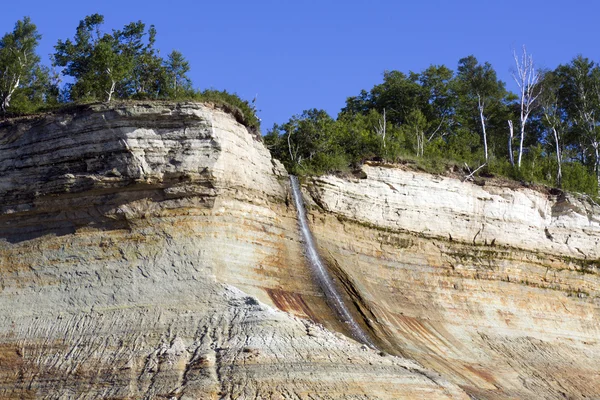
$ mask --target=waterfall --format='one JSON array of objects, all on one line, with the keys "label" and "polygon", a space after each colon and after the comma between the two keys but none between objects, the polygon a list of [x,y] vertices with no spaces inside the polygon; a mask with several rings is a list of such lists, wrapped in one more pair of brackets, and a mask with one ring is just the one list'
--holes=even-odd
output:
[{"label": "waterfall", "polygon": [[290,178],[293,200],[297,211],[299,224],[305,248],[305,255],[310,266],[328,302],[338,316],[348,327],[354,339],[374,349],[377,348],[362,329],[353,318],[336,288],[331,277],[326,269],[322,260],[316,248],[313,236],[309,228],[306,213],[298,180],[296,176],[291,175]]}]

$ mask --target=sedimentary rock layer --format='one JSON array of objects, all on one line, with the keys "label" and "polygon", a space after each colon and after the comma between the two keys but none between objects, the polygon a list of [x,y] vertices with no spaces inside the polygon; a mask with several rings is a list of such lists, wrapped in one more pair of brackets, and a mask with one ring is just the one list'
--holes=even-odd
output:
[{"label": "sedimentary rock layer", "polygon": [[66,113],[4,123],[0,128],[0,398],[315,399],[467,398],[463,390],[413,361],[376,352],[310,321],[319,321],[330,329],[345,330],[334,318],[305,265],[293,208],[289,204],[287,174],[258,140],[228,114],[201,104],[136,103],[111,106],[90,106]]},{"label": "sedimentary rock layer", "polygon": [[476,398],[494,399],[517,398],[600,398],[600,265],[600,208],[585,198],[562,194],[554,195],[522,187],[509,188],[488,183],[483,187],[459,180],[372,164],[363,167],[366,179],[342,179],[331,175],[308,182],[306,187],[313,199],[311,227],[321,249],[342,283],[353,288],[352,296],[366,318],[371,331],[389,351],[410,357],[441,374]]}]

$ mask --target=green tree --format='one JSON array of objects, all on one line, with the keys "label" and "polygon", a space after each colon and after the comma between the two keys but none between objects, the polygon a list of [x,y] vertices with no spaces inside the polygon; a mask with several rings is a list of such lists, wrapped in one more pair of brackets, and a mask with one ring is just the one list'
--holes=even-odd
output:
[{"label": "green tree", "polygon": [[415,109],[423,109],[425,104],[422,88],[418,83],[418,75],[411,73],[407,75],[399,71],[385,71],[383,83],[372,88],[370,92],[370,102],[373,108],[381,114],[385,109],[388,120],[393,124],[399,126],[405,122],[409,114]]},{"label": "green tree", "polygon": [[12,97],[10,110],[20,113],[29,113],[34,112],[46,105],[52,105],[58,103],[59,88],[57,82],[51,78],[50,70],[45,66],[37,65],[31,72],[25,81],[23,81],[19,88]]},{"label": "green tree", "polygon": [[157,33],[155,28],[152,24],[148,31],[148,42],[139,52],[137,56],[133,71],[133,77],[130,91],[133,96],[140,97],[158,98],[167,96],[167,82],[166,69],[163,64],[164,60],[159,56],[158,51],[154,48]]},{"label": "green tree", "polygon": [[[107,74],[110,78],[110,85],[114,85],[119,98],[127,98],[141,92],[140,78],[137,74],[140,69],[140,65],[148,52],[152,52],[152,48],[155,41],[156,30],[151,26],[149,32],[146,32],[146,25],[141,21],[128,23],[122,30],[114,30],[112,35],[106,35],[102,38],[106,40],[108,46],[104,49],[106,57],[106,61]],[[149,37],[147,45],[144,41],[145,35]],[[109,97],[111,93],[106,93]]]},{"label": "green tree", "polygon": [[399,151],[400,138],[398,136],[398,131],[383,115],[372,109],[368,113],[352,115],[348,113],[342,113],[335,122],[335,130],[334,139],[342,152],[345,154],[349,162],[355,165],[359,164],[365,160],[376,158],[393,160],[398,155]]},{"label": "green tree", "polygon": [[425,106],[422,111],[427,121],[426,133],[428,142],[432,140],[436,135],[443,136],[451,132],[455,125],[454,116],[454,111],[457,105],[457,97],[453,91],[454,79],[454,75],[453,71],[443,65],[439,66],[432,65],[418,75],[419,82],[422,88],[422,92],[425,97]]},{"label": "green tree", "polygon": [[39,65],[40,60],[35,51],[41,36],[38,32],[36,27],[31,21],[29,17],[25,17],[16,23],[13,31],[4,35],[0,41],[0,108],[4,114],[6,113],[11,104],[11,100],[21,90],[42,79],[47,79],[44,75],[47,71],[42,69]]},{"label": "green tree", "polygon": [[462,121],[466,125],[474,127],[477,121],[481,129],[481,135],[483,140],[485,161],[489,161],[489,137],[488,133],[489,123],[491,116],[495,110],[502,106],[506,91],[504,87],[504,83],[498,79],[495,71],[489,63],[480,64],[473,55],[460,59],[459,63],[456,82],[456,91],[459,97],[459,105]]},{"label": "green tree", "polygon": [[340,114],[345,114],[354,115],[361,114],[365,115],[371,110],[375,108],[375,106],[371,100],[371,96],[370,93],[363,89],[358,96],[354,96],[346,98],[346,106],[341,110]]},{"label": "green tree", "polygon": [[94,50],[96,45],[100,40],[100,28],[104,21],[104,17],[99,14],[93,14],[81,20],[76,30],[74,40],[68,39],[65,41],[59,40],[55,47],[54,64],[59,67],[64,67],[62,73],[66,76],[70,76],[74,78],[75,82],[67,85],[67,91],[71,100],[78,100],[84,98],[96,97],[98,91],[97,84],[95,80],[95,72],[92,67]]},{"label": "green tree", "polygon": [[[144,69],[145,64],[150,64],[155,67],[160,64],[153,50],[156,32],[152,26],[147,34],[144,23],[140,21],[128,24],[121,30],[113,30],[112,34],[102,33],[101,28],[105,18],[99,14],[94,14],[84,18],[78,26],[73,40],[59,41],[55,47],[56,52],[54,56],[56,66],[64,67],[63,74],[75,78],[75,83],[69,84],[68,89],[71,100],[90,99],[104,99],[110,102],[114,95],[125,98],[150,90],[154,93],[158,90],[156,85],[150,88],[146,83],[159,81],[162,68]],[[144,38],[146,34],[149,38],[148,43],[144,44]]]},{"label": "green tree", "polygon": [[561,107],[565,112],[570,124],[570,131],[567,139],[570,145],[579,149],[578,154],[580,159],[583,163],[592,167],[600,185],[600,68],[592,61],[582,56],[577,56],[569,64],[559,66],[555,72],[560,82],[559,95]]},{"label": "green tree", "polygon": [[304,111],[301,115],[295,115],[286,123],[282,125],[275,125],[266,137],[267,146],[271,148],[277,146],[275,151],[289,171],[299,174],[312,173],[320,173],[344,168],[348,166],[348,157],[342,149],[336,136],[335,121],[323,110],[312,109]]},{"label": "green tree", "polygon": [[117,43],[114,37],[110,35],[104,35],[95,46],[92,53],[90,65],[91,69],[90,74],[85,78],[89,79],[94,77],[94,82],[97,86],[94,95],[97,99],[101,97],[101,93],[105,96],[106,102],[110,102],[117,88],[117,84],[122,82],[125,87],[125,80],[131,72],[133,66],[132,59],[126,54],[120,53],[117,49]]},{"label": "green tree", "polygon": [[563,155],[565,148],[565,143],[564,138],[569,129],[565,111],[562,107],[559,94],[561,83],[560,77],[554,71],[544,71],[541,75],[541,92],[539,98],[539,118],[545,131],[544,136],[548,154],[554,153],[556,158],[557,168],[555,181],[557,186],[562,186],[562,173]]},{"label": "green tree", "polygon": [[167,77],[167,82],[168,92],[171,97],[176,98],[180,95],[189,92],[191,85],[191,81],[186,75],[190,69],[189,62],[186,60],[181,52],[174,50],[168,56],[164,64]]}]

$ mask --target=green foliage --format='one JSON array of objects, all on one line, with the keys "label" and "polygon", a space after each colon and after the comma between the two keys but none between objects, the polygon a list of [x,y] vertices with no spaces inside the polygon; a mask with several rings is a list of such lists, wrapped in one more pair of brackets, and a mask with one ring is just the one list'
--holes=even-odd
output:
[{"label": "green foliage", "polygon": [[393,157],[398,151],[394,149],[391,143],[395,143],[394,132],[391,124],[387,123],[387,134],[385,146],[382,135],[376,133],[376,127],[383,123],[381,115],[376,110],[371,110],[365,115],[359,114],[353,117],[348,114],[342,114],[335,123],[334,134],[337,144],[343,150],[351,164],[357,164],[367,159]]},{"label": "green foliage", "polygon": [[408,115],[415,109],[420,109],[424,106],[423,97],[423,91],[421,87],[418,83],[418,75],[412,73],[407,75],[399,71],[384,71],[383,83],[375,86],[368,92],[362,91],[360,95],[356,97],[351,97],[347,99],[346,107],[342,109],[342,113],[353,115],[359,114],[365,114],[374,109],[381,114],[385,109],[387,118],[393,125],[400,125],[404,123]]},{"label": "green foliage", "polygon": [[113,99],[171,99],[207,102],[232,114],[241,123],[258,133],[261,125],[255,107],[235,94],[211,89],[200,91],[193,90],[191,81],[187,75],[191,67],[181,52],[173,51],[163,60],[155,46],[157,32],[154,26],[148,27],[141,21],[133,22],[109,33],[102,32],[104,17],[99,14],[92,14],[81,20],[72,39],[59,40],[55,47],[55,53],[52,57],[53,66],[62,68],[62,74],[72,78],[71,82],[59,88],[59,78],[56,73],[41,65],[35,51],[40,36],[28,17],[17,23],[14,31],[4,36],[0,42],[0,97],[4,111],[10,105],[10,112],[31,113],[60,107],[66,103],[84,104],[99,101],[109,101]]},{"label": "green foliage", "polygon": [[[525,128],[523,157],[520,169],[513,167],[509,161],[514,145],[509,138],[508,121],[518,121],[521,111],[516,96],[508,91],[489,63],[481,63],[472,55],[459,60],[456,73],[443,65],[432,65],[421,72],[384,71],[382,82],[346,100],[346,104],[335,120],[322,110],[312,109],[290,118],[288,122],[273,127],[264,138],[266,145],[294,174],[310,174],[340,171],[355,167],[368,160],[409,163],[420,169],[434,173],[460,169],[466,164],[472,169],[487,163],[479,172],[560,187],[597,196],[600,179],[600,65],[582,56],[577,56],[571,62],[544,73],[541,81],[542,91]],[[57,42],[52,61],[70,80],[60,89],[58,73],[41,65],[35,51],[41,36],[28,16],[16,23],[15,28],[0,39],[0,104],[3,114],[30,113],[54,107],[64,102],[81,103],[119,99],[170,99],[199,101],[209,103],[234,115],[237,120],[258,134],[261,125],[254,104],[226,91],[193,89],[189,77],[190,65],[181,52],[173,51],[164,60],[155,47],[157,31],[138,20],[108,33],[101,30],[105,18],[98,13],[85,17],[76,28],[74,38]],[[558,175],[562,165],[562,180]]]},{"label": "green foliage", "polygon": [[283,125],[275,125],[264,138],[265,143],[275,157],[282,161],[290,172],[301,175],[343,171],[356,166],[367,160],[373,159],[392,162],[397,161],[403,156],[406,139],[403,129],[398,129],[374,109],[362,114],[341,113],[337,120],[333,120],[325,111],[312,109],[295,116]]},{"label": "green foliage", "polygon": [[191,88],[191,80],[185,75],[191,69],[187,60],[186,60],[181,52],[174,50],[168,56],[164,64],[166,76],[167,76],[167,92],[170,97],[175,98],[188,92]]},{"label": "green foliage", "polygon": [[35,112],[41,108],[49,106],[57,103],[58,91],[57,85],[52,83],[49,71],[47,67],[37,65],[32,71],[32,73],[25,85],[21,86],[14,94],[11,101],[10,110],[12,114],[26,114]]},{"label": "green foliage", "polygon": [[260,120],[256,114],[256,108],[246,100],[241,99],[236,93],[230,93],[225,90],[221,91],[212,89],[207,89],[203,91],[186,91],[185,95],[181,95],[178,99],[185,100],[190,100],[214,104],[217,107],[233,115],[237,121],[245,126],[255,133],[260,132]]},{"label": "green foliage", "polygon": [[565,138],[567,145],[576,149],[576,156],[584,164],[594,170],[597,179],[600,183],[600,66],[581,55],[574,58],[569,64],[559,66],[553,75],[559,80],[558,97],[558,106],[566,121]]},{"label": "green foliage", "polygon": [[190,79],[186,75],[191,68],[181,52],[174,51],[164,60],[160,57],[154,47],[156,39],[156,29],[152,25],[147,31],[145,24],[141,21],[129,23],[121,30],[115,30],[111,33],[100,33],[104,19],[102,15],[94,14],[80,21],[73,40],[59,41],[55,47],[54,62],[56,66],[64,67],[63,74],[74,78],[75,82],[67,85],[68,98],[72,101],[86,101],[111,100],[113,96],[122,99],[132,98],[139,99],[176,99],[192,95]]},{"label": "green foliage", "polygon": [[17,22],[13,31],[4,35],[0,41],[0,108],[2,112],[23,113],[28,112],[51,97],[56,88],[50,84],[49,70],[40,65],[40,60],[35,51],[41,36],[28,16],[23,19]]},{"label": "green foliage", "polygon": [[[74,78],[75,82],[67,86],[70,100],[103,100],[110,101],[114,95],[120,98],[127,98],[140,93],[159,94],[162,87],[159,82],[164,79],[160,58],[156,56],[153,48],[156,32],[153,27],[146,33],[145,24],[140,21],[128,24],[121,30],[115,30],[110,34],[100,32],[105,17],[95,13],[80,22],[73,40],[59,41],[55,47],[56,51],[54,55],[55,66],[64,67],[63,74]],[[149,35],[148,43],[144,43],[143,37]],[[151,68],[145,69],[145,65]]]},{"label": "green foliage", "polygon": [[288,122],[280,126],[276,125],[267,135],[266,142],[268,147],[273,148],[289,171],[298,174],[311,174],[328,172],[348,166],[349,161],[347,156],[343,151],[335,129],[335,122],[324,110],[311,109],[304,112],[300,115],[293,116]]},{"label": "green foliage", "polygon": [[[525,182],[533,182],[598,195],[598,182],[594,174],[597,164],[594,149],[600,146],[600,69],[586,59],[576,58],[568,67],[562,66],[544,76],[545,89],[527,125],[521,169],[509,163],[509,136],[508,121],[518,120],[519,104],[515,95],[508,92],[489,63],[480,64],[474,56],[460,59],[456,75],[445,66],[431,66],[420,73],[385,71],[382,83],[349,98],[335,121],[323,111],[309,110],[281,125],[275,125],[264,138],[275,157],[282,160],[290,172],[299,174],[332,172],[355,166],[367,160],[408,163],[419,169],[433,173],[462,169],[466,163],[471,170],[486,163],[479,173],[504,176]],[[556,151],[561,153],[562,182],[558,180],[559,159]],[[488,154],[484,150],[484,138],[488,140]]]},{"label": "green foliage", "polygon": [[[508,118],[508,95],[503,82],[498,79],[495,71],[489,63],[480,64],[472,55],[459,60],[458,71],[453,84],[457,99],[456,113],[455,117],[458,126],[468,129],[473,132],[477,132],[482,138],[481,143],[484,147],[484,159],[489,160],[493,153],[504,146],[498,146],[498,142],[506,143],[506,122]],[[488,146],[487,153],[485,147],[486,141]],[[499,136],[504,139],[498,141]]]},{"label": "green foliage", "polygon": [[584,193],[594,196],[598,196],[598,181],[594,173],[580,163],[576,162],[571,162],[563,164],[563,188],[568,191]]}]

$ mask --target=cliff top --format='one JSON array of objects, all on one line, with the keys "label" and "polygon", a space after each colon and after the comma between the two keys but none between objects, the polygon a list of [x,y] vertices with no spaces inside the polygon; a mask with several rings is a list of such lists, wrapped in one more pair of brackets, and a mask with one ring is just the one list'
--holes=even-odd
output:
[{"label": "cliff top", "polygon": [[149,108],[154,107],[178,107],[184,104],[201,104],[208,108],[221,110],[230,115],[239,123],[245,126],[255,139],[262,141],[259,126],[251,122],[240,108],[223,100],[212,100],[202,101],[190,99],[186,100],[115,100],[108,103],[103,102],[81,103],[68,103],[30,114],[8,117],[0,121],[0,131],[4,128],[22,124],[31,124],[42,120],[50,116],[61,115],[78,114],[88,112],[97,112],[120,109],[131,107]]}]

